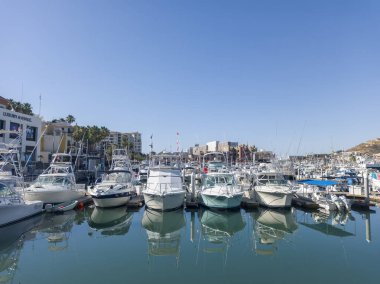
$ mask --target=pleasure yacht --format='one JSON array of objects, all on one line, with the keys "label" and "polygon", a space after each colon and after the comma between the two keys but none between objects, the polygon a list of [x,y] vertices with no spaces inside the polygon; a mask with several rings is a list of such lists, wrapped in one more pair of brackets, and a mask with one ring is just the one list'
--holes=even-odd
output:
[{"label": "pleasure yacht", "polygon": [[123,205],[134,196],[136,195],[136,191],[134,187],[130,161],[126,149],[114,149],[112,156],[112,162],[110,170],[103,177],[101,182],[92,187],[88,190],[96,206],[101,207],[115,207]]}]

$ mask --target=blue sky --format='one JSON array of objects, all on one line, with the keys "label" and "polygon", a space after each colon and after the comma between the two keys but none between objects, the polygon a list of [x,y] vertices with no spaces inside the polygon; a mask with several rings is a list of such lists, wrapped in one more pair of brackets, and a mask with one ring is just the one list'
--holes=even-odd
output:
[{"label": "blue sky", "polygon": [[138,131],[143,133],[143,150],[148,151],[149,137],[153,132],[155,150],[176,150],[176,132],[180,133],[181,148],[216,140],[254,144],[263,149],[273,150],[281,155],[325,152],[348,148],[366,140],[380,137],[380,1],[356,0],[311,0],[187,1],[181,0],[89,1],[37,1],[0,0],[0,96],[31,103],[35,113],[39,112],[39,96],[42,95],[41,115],[47,120],[74,115],[79,125],[94,125],[105,126],[114,131]]}]

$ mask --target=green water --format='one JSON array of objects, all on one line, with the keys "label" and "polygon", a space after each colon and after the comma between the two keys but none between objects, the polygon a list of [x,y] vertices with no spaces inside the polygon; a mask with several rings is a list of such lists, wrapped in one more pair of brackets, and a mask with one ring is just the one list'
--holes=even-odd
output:
[{"label": "green water", "polygon": [[353,213],[331,216],[305,212],[300,210],[276,211],[261,209],[251,212],[216,212],[205,210],[194,212],[179,211],[162,213],[141,209],[137,212],[126,212],[125,208],[103,210],[85,208],[80,211],[66,212],[62,215],[46,214],[0,229],[0,283],[191,283],[373,283],[378,283],[378,273],[380,265],[380,222],[377,208],[370,214]]}]

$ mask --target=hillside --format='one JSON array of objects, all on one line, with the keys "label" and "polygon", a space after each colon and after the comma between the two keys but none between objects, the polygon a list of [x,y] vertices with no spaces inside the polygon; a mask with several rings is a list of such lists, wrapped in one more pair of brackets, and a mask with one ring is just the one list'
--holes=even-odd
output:
[{"label": "hillside", "polygon": [[365,154],[371,154],[369,155],[380,153],[380,138],[377,138],[377,139],[366,141],[368,142],[362,143],[360,144],[348,150],[348,151],[353,152],[359,152]]}]

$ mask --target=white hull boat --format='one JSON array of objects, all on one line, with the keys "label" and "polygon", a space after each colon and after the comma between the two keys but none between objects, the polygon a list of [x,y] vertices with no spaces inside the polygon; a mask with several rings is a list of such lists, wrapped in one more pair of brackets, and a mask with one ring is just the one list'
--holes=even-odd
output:
[{"label": "white hull boat", "polygon": [[144,190],[143,193],[144,197],[144,201],[147,207],[151,209],[163,211],[173,210],[182,207],[184,202],[185,194],[186,192],[183,190],[179,190],[176,192],[173,191],[171,192],[159,194],[155,192],[151,192],[147,190]]},{"label": "white hull boat", "polygon": [[2,226],[16,222],[43,212],[43,203],[40,201],[24,201],[21,195],[12,188],[4,184],[0,184],[0,226]]},{"label": "white hull boat", "polygon": [[50,203],[54,204],[57,203],[61,203],[69,201],[76,200],[82,197],[86,194],[85,190],[75,189],[72,190],[68,189],[53,189],[45,188],[40,190],[36,189],[33,190],[27,189],[24,192],[25,199],[29,201],[34,201],[39,200],[43,202],[45,204]]},{"label": "white hull boat", "polygon": [[117,149],[113,151],[111,170],[103,176],[101,183],[91,187],[88,191],[90,194],[96,206],[104,208],[109,207],[116,207],[124,205],[137,193],[133,184],[134,179],[132,173],[131,166],[127,152],[125,149]]},{"label": "white hull boat", "polygon": [[75,200],[85,195],[85,190],[77,188],[74,172],[72,165],[72,158],[70,154],[60,153],[58,154],[54,154],[51,164],[36,180],[31,186],[25,189],[24,194],[24,198],[30,201],[39,200],[46,204],[47,203],[61,203]]},{"label": "white hull boat", "polygon": [[256,186],[255,189],[255,197],[257,202],[261,205],[266,207],[277,208],[286,208],[291,207],[292,199],[292,194],[288,189],[287,187],[277,186]]},{"label": "white hull boat", "polygon": [[261,205],[266,207],[275,208],[287,208],[291,207],[293,195],[292,191],[291,191],[287,181],[281,173],[275,172],[260,172],[255,175],[254,188],[254,195],[257,202]]},{"label": "white hull boat", "polygon": [[148,208],[161,211],[173,210],[183,206],[186,191],[183,187],[182,177],[177,156],[167,155],[159,155],[154,157],[152,161],[153,165],[150,168],[149,174],[146,186],[142,191],[145,203]]},{"label": "white hull boat", "polygon": [[0,200],[0,226],[2,226],[16,222],[38,214],[43,213],[43,203],[40,201],[28,201],[24,203],[14,204],[15,203],[3,205]]}]

